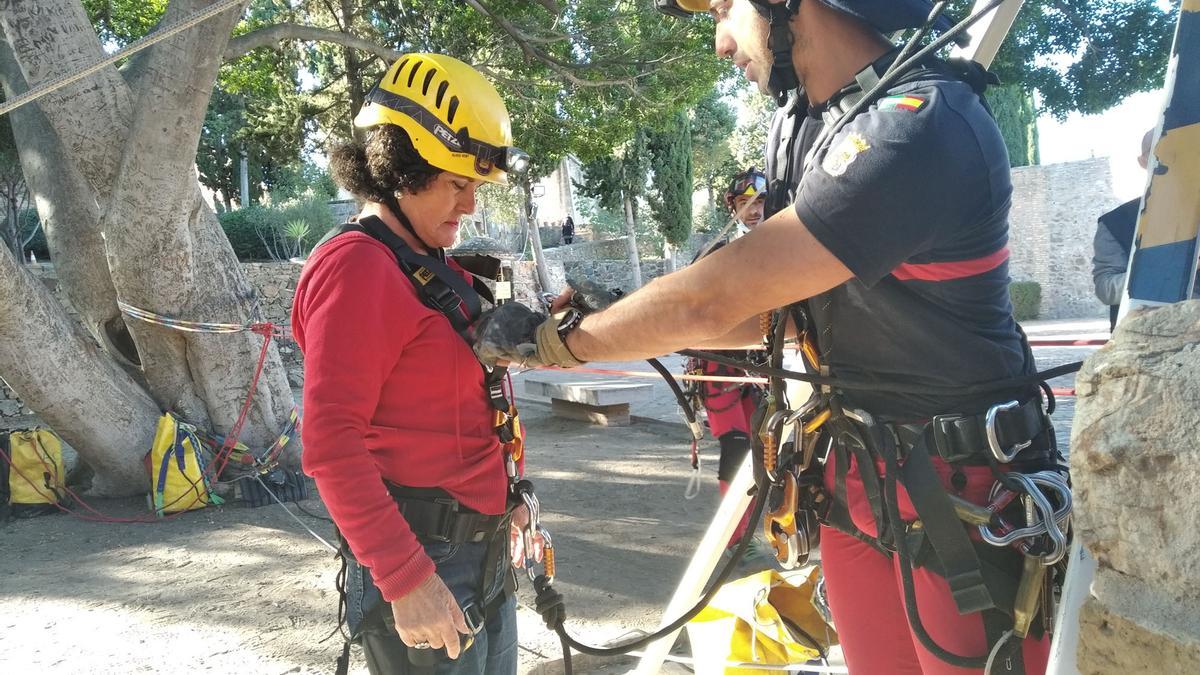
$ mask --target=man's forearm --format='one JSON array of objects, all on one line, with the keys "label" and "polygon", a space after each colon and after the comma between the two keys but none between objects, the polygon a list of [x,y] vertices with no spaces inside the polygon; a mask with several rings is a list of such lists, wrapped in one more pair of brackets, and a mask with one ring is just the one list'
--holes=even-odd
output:
[{"label": "man's forearm", "polygon": [[717,347],[727,336],[761,312],[790,304],[844,283],[852,274],[813,237],[791,209],[785,209],[746,235],[684,269],[661,278],[602,311],[587,317],[567,338],[567,347],[582,361],[629,360],[652,357],[701,344]]},{"label": "man's forearm", "polygon": [[715,323],[703,298],[694,297],[688,286],[690,268],[654,280],[638,291],[602,311],[586,317],[578,328],[567,336],[567,344],[572,353],[582,361],[607,360],[633,360],[658,356],[699,344],[727,333],[729,329],[722,329],[719,318]]}]

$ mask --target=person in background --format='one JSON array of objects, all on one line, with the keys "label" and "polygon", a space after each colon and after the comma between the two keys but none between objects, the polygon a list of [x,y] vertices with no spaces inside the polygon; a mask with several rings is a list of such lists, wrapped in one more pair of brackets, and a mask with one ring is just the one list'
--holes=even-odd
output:
[{"label": "person in background", "polygon": [[570,244],[573,242],[575,227],[572,217],[568,215],[561,224],[561,235],[563,244]]},{"label": "person in background", "polygon": [[[751,417],[758,404],[758,387],[749,384],[697,381],[688,387],[705,408],[710,431],[720,444],[720,456],[718,468],[718,483],[720,494],[724,496],[750,448]],[[767,187],[767,177],[753,166],[733,176],[724,196],[726,206],[737,220],[737,238],[750,231],[762,221]],[[687,373],[711,376],[747,377],[744,370],[693,358],[687,361]],[[749,523],[748,512],[731,537],[729,545],[736,545]],[[713,252],[724,246],[724,241],[711,248]],[[729,355],[736,358],[746,356],[735,352]]]},{"label": "person in background", "polygon": [[[1126,274],[1132,250],[1142,196],[1139,195],[1099,217],[1093,244],[1094,255],[1092,271],[1095,295],[1100,301],[1109,306],[1110,332],[1115,326],[1126,283]],[[1152,127],[1144,134],[1141,144],[1141,152],[1137,160],[1143,170],[1147,169],[1154,131]],[[1200,276],[1197,276],[1192,296],[1200,295]]]}]

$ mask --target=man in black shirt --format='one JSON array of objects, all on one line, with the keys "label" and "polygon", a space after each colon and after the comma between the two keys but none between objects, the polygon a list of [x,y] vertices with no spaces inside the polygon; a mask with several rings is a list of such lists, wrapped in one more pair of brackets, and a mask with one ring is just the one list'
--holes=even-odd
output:
[{"label": "man in black shirt", "polygon": [[[1036,368],[1012,313],[1008,289],[1007,220],[1012,190],[1004,141],[981,98],[981,72],[933,59],[914,67],[841,126],[838,120],[884,75],[898,54],[884,34],[922,24],[932,4],[927,0],[713,0],[708,8],[716,23],[716,50],[785,104],[770,130],[768,219],[748,234],[681,271],[658,279],[602,312],[557,323],[549,321],[523,344],[497,348],[482,335],[476,351],[529,364],[575,365],[592,360],[632,360],[697,346],[713,349],[744,347],[761,339],[759,314],[804,301],[802,334],[815,341],[813,360],[823,373],[848,383],[822,395],[833,415],[831,449],[824,465],[825,487],[835,507],[822,515],[821,548],[831,607],[851,673],[980,673],[993,647],[1000,656],[991,672],[1043,672],[1050,640],[1036,625],[1024,642],[999,637],[996,625],[1013,626],[1012,591],[985,590],[980,561],[989,547],[972,545],[954,515],[945,523],[946,494],[986,505],[995,477],[983,435],[1012,414],[1014,430],[999,445],[1028,465],[1053,459],[1052,434],[1039,406],[1040,396],[1026,381],[990,389],[988,384],[1032,374]],[[1023,559],[1010,548],[994,547],[1013,588]],[[697,10],[695,0],[659,0],[678,11]],[[787,69],[792,69],[803,89],[787,98]],[[780,42],[790,43],[790,64],[780,65]],[[912,625],[911,606],[919,608],[920,627]],[[928,531],[919,550],[908,545]],[[885,499],[885,488],[896,488],[898,497]]]}]

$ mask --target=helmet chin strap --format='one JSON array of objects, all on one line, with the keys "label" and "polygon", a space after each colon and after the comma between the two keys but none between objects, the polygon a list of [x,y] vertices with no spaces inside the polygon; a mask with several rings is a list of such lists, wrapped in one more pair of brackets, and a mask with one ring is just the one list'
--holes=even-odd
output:
[{"label": "helmet chin strap", "polygon": [[399,200],[395,197],[394,193],[389,193],[383,203],[401,225],[405,229],[418,241],[425,247],[431,256],[440,260],[444,260],[445,256],[444,250],[440,247],[429,245],[416,231],[410,220],[400,207]]},{"label": "helmet chin strap", "polygon": [[791,19],[798,10],[800,0],[787,0],[782,3],[772,3],[765,0],[751,0],[757,11],[770,22],[770,30],[768,38],[768,47],[771,51],[773,59],[768,82],[768,89],[775,98],[778,106],[783,107],[787,102],[789,94],[792,90],[800,89],[800,83],[792,61],[793,38],[790,27]]}]

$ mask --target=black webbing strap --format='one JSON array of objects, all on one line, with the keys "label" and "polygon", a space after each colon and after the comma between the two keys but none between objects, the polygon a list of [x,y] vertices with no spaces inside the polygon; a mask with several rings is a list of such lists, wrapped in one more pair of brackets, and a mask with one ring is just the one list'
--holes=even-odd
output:
[{"label": "black webbing strap", "polygon": [[469,328],[482,310],[480,299],[472,284],[443,262],[433,257],[416,253],[377,217],[369,216],[359,220],[357,224],[363,232],[383,243],[392,251],[405,274],[412,282],[424,304],[446,316],[456,331],[470,343]]},{"label": "black webbing strap", "polygon": [[[996,604],[985,581],[977,554],[940,481],[925,447],[915,447],[900,468],[899,480],[905,487],[922,524],[922,528],[937,557],[960,615],[996,608]],[[928,440],[926,436],[918,440],[918,446],[924,446]]]}]

